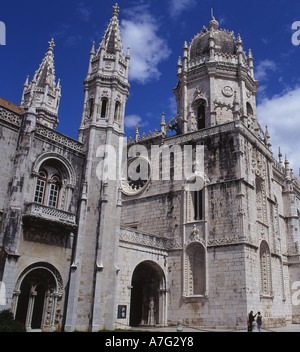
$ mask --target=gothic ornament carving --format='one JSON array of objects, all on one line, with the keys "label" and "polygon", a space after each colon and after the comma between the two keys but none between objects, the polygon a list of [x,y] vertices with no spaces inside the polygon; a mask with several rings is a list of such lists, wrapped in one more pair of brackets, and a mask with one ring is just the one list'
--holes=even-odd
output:
[{"label": "gothic ornament carving", "polygon": [[192,229],[191,230],[190,234],[185,244],[185,247],[187,247],[192,243],[201,243],[204,247],[205,245],[205,243],[203,230],[202,228],[200,232],[199,228],[195,225],[197,224],[194,224]]},{"label": "gothic ornament carving", "polygon": [[206,93],[199,87],[197,87],[194,93],[194,98],[192,104],[190,105],[194,107],[200,104],[202,104],[206,106],[208,103],[208,101]]},{"label": "gothic ornament carving", "polygon": [[228,86],[224,86],[223,90],[222,88],[222,93],[225,97],[229,97],[233,96],[233,91],[232,87]]},{"label": "gothic ornament carving", "polygon": [[215,109],[220,108],[222,109],[225,108],[228,110],[226,111],[230,110],[233,111],[234,109],[234,105],[225,103],[223,102],[218,101],[214,101],[215,107]]},{"label": "gothic ornament carving", "polygon": [[128,161],[123,167],[121,186],[123,193],[130,196],[139,194],[141,192],[145,189],[150,181],[151,177],[151,164],[146,158],[142,157],[137,157],[139,158],[134,158]]}]

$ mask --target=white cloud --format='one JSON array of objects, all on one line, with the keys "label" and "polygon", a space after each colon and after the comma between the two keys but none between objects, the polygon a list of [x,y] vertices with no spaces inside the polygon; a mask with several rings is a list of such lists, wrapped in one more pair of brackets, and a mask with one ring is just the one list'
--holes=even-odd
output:
[{"label": "white cloud", "polygon": [[300,145],[300,86],[294,89],[290,89],[287,91],[270,99],[265,98],[257,107],[257,111],[258,119],[263,128],[267,124],[270,135],[273,153],[275,158],[277,159],[278,151],[279,146],[284,157],[285,153],[286,154],[290,163],[290,167],[293,168],[295,175],[298,176],[298,172],[300,165],[300,153],[299,155]]},{"label": "white cloud", "polygon": [[177,103],[174,95],[173,95],[169,97],[168,102],[169,110],[172,115],[176,116],[177,112]]},{"label": "white cloud", "polygon": [[277,66],[275,62],[273,60],[265,59],[258,64],[255,69],[255,79],[258,79],[256,80],[261,81],[266,80],[270,71],[273,72],[277,70]]},{"label": "white cloud", "polygon": [[84,2],[80,2],[77,6],[76,11],[78,15],[79,15],[82,20],[86,22],[89,21],[91,15],[91,11],[85,6]]},{"label": "white cloud", "polygon": [[124,122],[125,127],[130,128],[134,128],[138,125],[141,125],[142,118],[138,115],[133,114],[125,117]]},{"label": "white cloud", "polygon": [[131,56],[129,72],[129,77],[131,81],[135,81],[144,84],[152,80],[157,80],[160,76],[160,72],[158,66],[161,62],[167,59],[171,53],[166,40],[159,35],[159,24],[156,18],[149,13],[149,5],[141,5],[124,11],[126,18],[121,21],[122,43],[123,41],[124,51],[128,47],[130,47],[130,56]]},{"label": "white cloud", "polygon": [[64,42],[64,45],[69,46],[73,46],[77,44],[78,44],[78,42],[82,40],[82,36],[80,35],[71,35],[67,37]]},{"label": "white cloud", "polygon": [[174,18],[178,17],[183,11],[192,7],[196,4],[196,0],[170,0],[169,3],[169,9],[171,17]]}]

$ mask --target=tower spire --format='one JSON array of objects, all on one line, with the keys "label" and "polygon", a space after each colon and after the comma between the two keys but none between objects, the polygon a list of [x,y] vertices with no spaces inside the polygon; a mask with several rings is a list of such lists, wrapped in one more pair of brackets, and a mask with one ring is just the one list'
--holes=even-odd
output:
[{"label": "tower spire", "polygon": [[112,17],[105,33],[103,37],[101,42],[100,47],[104,47],[107,53],[110,54],[115,54],[117,50],[118,51],[123,51],[121,36],[119,22],[118,18],[119,8],[118,4],[116,3],[113,7],[113,12]]},{"label": "tower spire", "polygon": [[95,52],[93,44],[90,54],[89,68],[85,82],[85,95],[81,126],[79,130],[79,140],[84,130],[92,124],[104,126],[111,125],[120,131],[124,130],[124,122],[125,104],[129,94],[128,73],[130,57],[128,47],[126,55],[124,54],[121,36],[121,32],[118,18],[119,8],[117,2],[113,7],[112,16],[99,46],[99,49]]},{"label": "tower spire", "polygon": [[35,73],[32,81],[28,84],[28,77],[27,77],[22,95],[21,106],[24,110],[29,110],[29,108],[36,111],[38,117],[38,121],[48,127],[55,129],[58,123],[58,111],[61,94],[61,90],[60,83],[56,84],[54,61],[54,56],[53,51],[55,46],[54,39],[52,37],[48,44],[49,44],[48,49],[38,69]]}]

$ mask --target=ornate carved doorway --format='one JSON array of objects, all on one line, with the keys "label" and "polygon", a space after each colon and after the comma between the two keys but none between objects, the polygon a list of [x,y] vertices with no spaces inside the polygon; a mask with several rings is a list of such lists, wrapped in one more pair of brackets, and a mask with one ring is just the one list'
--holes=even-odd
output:
[{"label": "ornate carved doorway", "polygon": [[136,267],[133,273],[131,286],[132,286],[131,294],[130,313],[130,319],[129,323],[131,326],[144,325],[166,325],[166,298],[165,277],[163,271],[159,265],[151,261],[144,261]]},{"label": "ornate carved doorway", "polygon": [[14,292],[13,305],[13,310],[15,313],[15,318],[24,323],[27,332],[36,329],[43,331],[51,331],[55,330],[55,321],[57,302],[62,296],[62,281],[60,276],[56,269],[46,263],[42,264],[34,265],[26,269],[20,276]]}]

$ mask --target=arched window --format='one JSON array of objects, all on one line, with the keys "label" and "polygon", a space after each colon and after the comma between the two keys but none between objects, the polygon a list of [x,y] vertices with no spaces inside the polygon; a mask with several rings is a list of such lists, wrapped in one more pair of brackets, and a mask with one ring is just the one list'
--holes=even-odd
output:
[{"label": "arched window", "polygon": [[262,241],[260,247],[260,263],[261,285],[261,294],[267,296],[271,296],[272,294],[272,290],[271,269],[271,258],[269,246],[266,241]]},{"label": "arched window", "polygon": [[204,129],[205,127],[205,105],[202,104],[198,107],[197,112],[197,124],[198,130]]},{"label": "arched window", "polygon": [[247,114],[248,118],[254,117],[253,116],[253,111],[252,107],[248,101],[246,104],[247,112]]},{"label": "arched window", "polygon": [[47,177],[46,173],[44,171],[40,171],[39,174],[36,185],[34,201],[35,202],[42,204],[44,200],[45,191],[46,187]]},{"label": "arched window", "polygon": [[52,152],[44,153],[39,156],[34,163],[32,170],[32,174],[34,178],[33,191],[34,193],[32,197],[34,203],[40,204],[41,206],[52,207],[56,208],[56,209],[68,212],[72,212],[70,208],[73,193],[76,182],[75,172],[70,162],[62,156]]},{"label": "arched window", "polygon": [[93,114],[94,106],[94,99],[92,98],[88,100],[90,101],[88,103],[89,111],[89,117],[91,118]]},{"label": "arched window", "polygon": [[101,118],[105,118],[107,114],[107,107],[108,99],[106,98],[102,98],[101,103],[102,103],[101,108]]},{"label": "arched window", "polygon": [[34,202],[44,205],[52,207],[58,208],[59,202],[59,195],[62,183],[62,179],[61,172],[58,167],[49,161],[47,163],[43,164],[39,173],[36,183],[35,193],[34,198]]},{"label": "arched window", "polygon": [[205,254],[205,250],[203,246],[199,243],[194,243],[189,245],[187,249],[187,274],[186,272],[187,278],[187,295],[205,295],[206,285],[206,273]]},{"label": "arched window", "polygon": [[57,207],[58,203],[58,199],[60,188],[60,184],[61,182],[59,176],[55,175],[53,175],[49,181],[50,187],[49,191],[48,206]]},{"label": "arched window", "polygon": [[195,220],[203,220],[203,190],[199,190],[201,191],[196,191],[192,192],[193,204],[194,221]]},{"label": "arched window", "polygon": [[256,180],[256,201],[257,215],[257,219],[261,220],[259,221],[264,221],[264,199],[263,184],[261,180],[257,177]]},{"label": "arched window", "polygon": [[199,191],[191,191],[187,193],[187,219],[189,222],[200,221],[198,220],[203,220],[205,219],[204,212],[204,189],[203,189]]},{"label": "arched window", "polygon": [[114,118],[115,122],[119,122],[120,120],[120,109],[121,105],[119,101],[117,101],[115,105],[115,109]]}]

